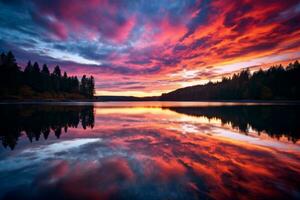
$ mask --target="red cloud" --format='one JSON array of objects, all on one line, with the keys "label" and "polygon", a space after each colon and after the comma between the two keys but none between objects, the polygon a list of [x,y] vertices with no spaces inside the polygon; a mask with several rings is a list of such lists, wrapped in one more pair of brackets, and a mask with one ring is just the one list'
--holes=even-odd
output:
[{"label": "red cloud", "polygon": [[[95,75],[98,85],[105,84],[105,80],[127,80],[133,77],[141,83],[133,86],[127,87],[128,91],[134,91],[142,87],[144,92],[162,93],[180,87],[184,83],[190,83],[219,78],[224,70],[229,73],[251,65],[242,65],[245,61],[257,66],[280,61],[285,62],[299,57],[300,29],[300,5],[298,0],[276,1],[228,1],[198,1],[192,3],[188,1],[158,2],[147,4],[142,2],[122,1],[94,0],[87,1],[79,0],[62,0],[55,3],[51,1],[40,1],[34,0],[30,8],[30,13],[34,22],[43,29],[41,36],[50,36],[50,42],[46,41],[51,46],[52,39],[61,40],[64,51],[73,54],[96,61],[100,66],[81,66],[75,63],[65,63],[64,68],[71,73],[75,69],[81,74],[85,72]],[[191,71],[195,74],[190,78],[186,78],[185,74]],[[227,66],[240,64],[242,66],[231,68]],[[115,88],[106,88],[106,90],[118,90]],[[83,47],[83,43],[88,45]]]},{"label": "red cloud", "polygon": [[[61,30],[58,26],[62,28],[61,24],[68,28],[69,32],[78,37],[85,37],[94,39],[96,35],[101,38],[110,40],[114,42],[119,43],[125,42],[135,24],[135,16],[127,16],[128,13],[119,13],[119,5],[103,0],[81,1],[72,1],[62,0],[56,4],[50,3],[46,3],[42,1],[36,1],[35,5],[39,8],[36,12],[40,18],[48,17],[56,19],[60,22],[52,25],[56,27],[47,27],[59,36],[64,36],[65,29]],[[60,37],[61,39],[65,39],[65,37]]]}]

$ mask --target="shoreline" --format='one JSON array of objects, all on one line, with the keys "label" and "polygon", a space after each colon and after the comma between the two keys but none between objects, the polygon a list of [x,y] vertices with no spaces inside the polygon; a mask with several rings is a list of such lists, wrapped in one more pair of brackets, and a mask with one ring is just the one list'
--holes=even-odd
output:
[{"label": "shoreline", "polygon": [[86,103],[98,103],[96,102],[102,103],[106,103],[120,102],[124,103],[129,102],[127,103],[138,102],[157,102],[155,103],[162,102],[160,103],[172,102],[201,103],[209,102],[214,103],[212,102],[219,103],[272,103],[295,104],[300,105],[300,100],[253,100],[249,99],[245,100],[202,100],[196,101],[194,100],[188,101],[162,100],[164,101],[158,100],[135,100],[129,101],[117,100],[113,100],[107,101],[109,100],[88,99],[33,99],[15,100],[11,100],[5,99],[7,100],[0,100],[0,104],[16,104],[21,103],[19,104],[26,103],[73,103]]}]

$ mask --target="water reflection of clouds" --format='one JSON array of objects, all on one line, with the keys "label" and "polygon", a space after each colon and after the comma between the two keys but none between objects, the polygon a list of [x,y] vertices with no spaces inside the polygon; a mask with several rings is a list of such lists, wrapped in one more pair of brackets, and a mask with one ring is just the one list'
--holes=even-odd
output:
[{"label": "water reflection of clouds", "polygon": [[[199,197],[225,199],[234,196],[240,198],[246,193],[253,197],[260,195],[271,198],[275,196],[284,197],[291,195],[290,190],[296,191],[300,166],[296,160],[300,156],[296,154],[288,159],[282,154],[271,149],[250,144],[218,139],[207,135],[191,134],[182,135],[177,132],[163,129],[146,128],[144,129],[130,129],[102,132],[102,140],[92,139],[81,139],[73,141],[64,141],[52,144],[42,144],[35,148],[41,152],[29,151],[33,154],[40,155],[48,152],[50,157],[44,157],[43,162],[32,163],[32,159],[28,159],[28,163],[34,164],[35,168],[27,168],[28,173],[31,174],[37,197],[45,199],[63,197],[59,195],[65,195],[71,198],[120,198],[129,197],[144,198],[146,194],[149,199],[166,198],[173,194],[175,199]],[[17,161],[29,150],[19,150],[20,154],[15,163],[21,164]],[[280,180],[282,188],[276,186]],[[31,170],[38,169],[35,174]],[[57,145],[58,149],[52,150]],[[20,191],[14,192],[21,195]],[[13,173],[13,169],[7,173]],[[43,196],[47,193],[51,196]],[[46,165],[47,161],[51,164]]]},{"label": "water reflection of clouds", "polygon": [[[275,144],[281,144],[269,138],[260,139],[256,137],[238,134],[238,130],[223,125],[216,119],[210,120],[205,118],[189,117],[174,112],[161,109],[125,109],[120,112],[106,108],[96,112],[96,120],[95,127],[87,130],[72,128],[66,134],[62,134],[61,140],[56,140],[35,142],[30,146],[22,146],[14,151],[14,157],[7,157],[0,161],[0,175],[3,191],[10,191],[7,198],[18,197],[22,199],[57,199],[65,197],[72,199],[120,199],[124,198],[155,199],[189,199],[206,198],[219,199],[244,198],[246,193],[249,200],[260,196],[266,199],[279,198],[296,198],[299,193],[300,156],[298,144],[289,144],[296,148],[290,148],[285,151]],[[21,189],[15,185],[27,185],[28,189]],[[20,176],[12,182],[8,179],[16,175]],[[262,144],[263,140],[271,144]]]},{"label": "water reflection of clouds", "polygon": [[[68,154],[72,154],[75,148],[75,150],[91,143],[99,142],[102,140],[99,138],[83,138],[79,139],[75,139],[64,141],[58,141],[54,143],[38,144],[32,146],[32,147],[24,149],[25,150],[20,149],[20,151],[16,152],[13,157],[8,156],[0,161],[0,171],[7,171],[16,170],[36,164],[40,162],[44,162],[49,160],[60,159],[68,159]],[[74,155],[71,155],[70,158],[74,158]]]}]

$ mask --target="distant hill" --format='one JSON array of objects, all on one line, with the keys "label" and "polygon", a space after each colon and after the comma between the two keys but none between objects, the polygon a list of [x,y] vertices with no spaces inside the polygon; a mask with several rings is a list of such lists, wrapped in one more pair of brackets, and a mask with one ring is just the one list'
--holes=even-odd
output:
[{"label": "distant hill", "polygon": [[158,100],[159,97],[154,97],[156,96],[150,97],[142,97],[126,96],[97,96],[95,97],[96,101],[154,101]]},{"label": "distant hill", "polygon": [[234,74],[231,78],[223,78],[221,82],[214,83],[210,82],[204,85],[197,85],[183,88],[167,93],[161,95],[160,100],[165,101],[189,101],[212,100],[300,100],[300,65],[298,60],[284,68],[282,65],[270,67],[267,71],[260,70],[251,74],[250,73],[249,69],[243,71],[238,74]]}]

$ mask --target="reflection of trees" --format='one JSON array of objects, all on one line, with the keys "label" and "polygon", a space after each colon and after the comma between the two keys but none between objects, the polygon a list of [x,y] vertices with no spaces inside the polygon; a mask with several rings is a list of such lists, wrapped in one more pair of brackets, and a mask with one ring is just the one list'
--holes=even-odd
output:
[{"label": "reflection of trees", "polygon": [[224,123],[230,123],[233,128],[236,128],[245,133],[248,133],[249,126],[259,133],[260,132],[264,131],[272,137],[279,138],[284,135],[290,140],[294,142],[298,141],[300,133],[300,126],[299,122],[300,110],[300,106],[223,106],[221,107],[201,107],[197,108],[191,107],[184,107],[168,108],[171,110],[176,112],[193,116],[203,116],[209,118],[216,118],[220,119]]},{"label": "reflection of trees", "polygon": [[85,130],[88,127],[93,128],[94,124],[94,117],[93,106],[44,106],[30,105],[25,106],[19,105],[15,106],[1,105],[0,108],[0,138],[4,147],[8,146],[13,150],[19,138],[24,132],[31,142],[35,139],[38,141],[42,135],[46,140],[52,131],[58,139],[63,131],[66,133],[69,127],[73,128],[77,128],[80,123]]}]

